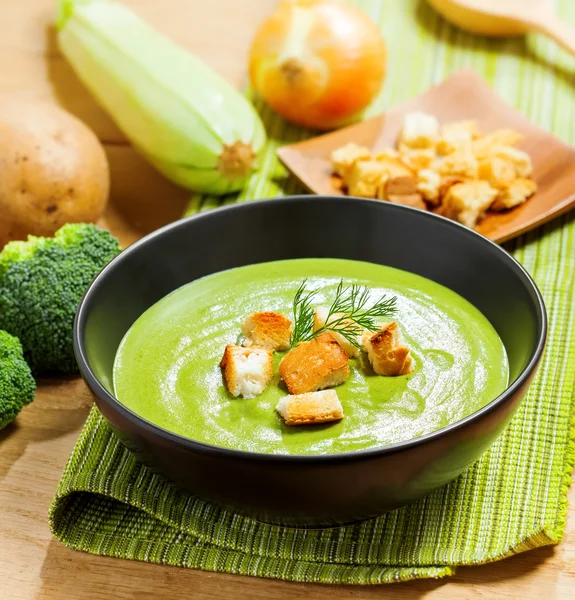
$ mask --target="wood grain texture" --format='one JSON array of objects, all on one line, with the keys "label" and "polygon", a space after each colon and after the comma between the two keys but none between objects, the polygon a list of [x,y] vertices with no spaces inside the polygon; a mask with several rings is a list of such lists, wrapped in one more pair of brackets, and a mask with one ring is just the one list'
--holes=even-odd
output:
[{"label": "wood grain texture", "polygon": [[[423,581],[372,587],[317,586],[201,572],[94,556],[70,550],[52,539],[47,525],[47,511],[65,463],[93,401],[81,379],[41,380],[36,401],[24,410],[16,422],[0,433],[0,600],[58,599],[175,600],[191,598],[208,600],[313,598],[317,599],[424,598],[448,600],[459,599],[565,599],[575,597],[575,517],[571,514],[565,540],[560,546],[533,551],[491,565],[461,568],[455,577],[442,581]],[[58,102],[88,123],[105,142],[112,169],[112,203],[105,217],[106,223],[126,244],[176,217],[188,194],[162,179],[131,150],[113,124],[94,103],[57,52],[50,26],[54,0],[4,0],[0,9],[0,92],[13,91]],[[245,50],[256,23],[270,10],[276,0],[163,0],[124,0],[148,20],[203,57],[210,64],[238,86],[244,79]],[[575,498],[575,487],[571,491],[572,505]]]}]

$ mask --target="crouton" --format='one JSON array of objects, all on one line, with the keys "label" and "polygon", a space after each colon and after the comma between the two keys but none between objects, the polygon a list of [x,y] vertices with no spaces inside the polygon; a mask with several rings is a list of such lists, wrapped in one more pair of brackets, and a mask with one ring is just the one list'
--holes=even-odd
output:
[{"label": "crouton", "polygon": [[491,207],[492,210],[501,211],[515,207],[525,202],[528,198],[534,194],[536,190],[536,186],[535,182],[529,179],[521,178],[515,180],[508,186],[499,192]]},{"label": "crouton", "polygon": [[355,162],[345,182],[350,195],[374,198],[378,196],[378,192],[390,177],[398,177],[411,176],[412,172],[398,160],[392,158]]},{"label": "crouton", "polygon": [[409,168],[400,160],[392,158],[386,158],[384,159],[378,159],[382,166],[382,167],[389,178],[408,177],[414,176],[412,170]]},{"label": "crouton", "polygon": [[409,168],[416,172],[422,169],[430,168],[436,156],[435,148],[421,149],[410,149],[401,144],[400,145],[400,160]]},{"label": "crouton", "polygon": [[386,147],[377,152],[373,157],[376,160],[381,160],[386,161],[384,160],[390,159],[395,160],[399,158],[399,153],[395,148]]},{"label": "crouton", "polygon": [[404,176],[402,177],[396,177],[389,179],[386,183],[385,189],[388,195],[406,195],[413,194],[417,192],[416,178],[412,176]]},{"label": "crouton", "polygon": [[440,138],[437,143],[437,151],[439,154],[446,155],[455,151],[460,145],[468,143],[480,136],[480,134],[475,121],[460,121],[443,124],[440,129]]},{"label": "crouton", "polygon": [[415,189],[415,181],[413,172],[399,161],[387,159],[384,163],[387,170],[386,175],[380,181],[377,192],[377,198],[383,200],[387,200],[390,194],[395,194],[412,193]]},{"label": "crouton", "polygon": [[[360,349],[351,343],[342,335],[336,332],[330,331],[330,335],[335,339],[344,350],[348,356],[357,358],[360,353]],[[314,316],[313,331],[315,332],[325,325],[329,312],[329,307],[321,306],[315,309]],[[330,324],[346,315],[342,313],[336,313],[330,317]],[[360,346],[363,334],[363,330],[359,332],[358,331],[357,342]]]},{"label": "crouton", "polygon": [[488,182],[493,187],[497,189],[502,189],[509,185],[516,177],[516,171],[514,163],[509,160],[495,156],[490,156],[478,162],[478,174],[479,178]]},{"label": "crouton", "polygon": [[440,202],[440,197],[439,190],[441,183],[441,176],[436,171],[429,169],[422,169],[417,174],[416,185],[416,189],[423,197],[426,201],[433,205],[438,205]]},{"label": "crouton", "polygon": [[388,200],[390,196],[399,195],[408,195],[417,193],[415,176],[410,175],[408,176],[394,177],[386,180],[382,180],[378,189],[377,198],[383,200]]},{"label": "crouton", "polygon": [[287,350],[290,346],[290,340],[292,328],[292,324],[289,318],[280,313],[274,312],[254,312],[249,315],[243,320],[242,327],[242,331],[245,337],[243,346],[248,347],[256,346],[274,351],[282,351]]},{"label": "crouton", "polygon": [[426,210],[426,205],[420,193],[415,193],[406,195],[392,194],[387,197],[387,200],[392,203],[405,205],[409,206],[423,210]]},{"label": "crouton", "polygon": [[388,376],[395,376],[408,374],[412,372],[414,368],[412,359],[409,348],[403,343],[399,329],[396,322],[391,322],[383,325],[379,331],[375,332],[365,332],[363,340],[363,347],[367,354],[369,361],[377,375]]},{"label": "crouton", "polygon": [[523,136],[517,131],[509,129],[498,129],[472,142],[472,150],[478,160],[488,157],[496,149],[502,146],[513,146],[519,142]]},{"label": "crouton", "polygon": [[485,213],[490,206],[497,195],[497,191],[493,188],[485,181],[466,181],[468,182],[459,183],[450,187],[442,203],[441,212],[442,215],[455,220],[469,227],[474,227],[477,222]]},{"label": "crouton", "polygon": [[400,136],[399,141],[409,148],[419,149],[430,148],[434,147],[439,135],[439,123],[435,117],[421,112],[413,112],[406,115],[404,119],[403,126]]},{"label": "crouton", "polygon": [[[535,190],[535,184],[523,181],[531,178],[533,167],[530,155],[514,147],[524,136],[513,129],[501,128],[483,136],[474,120],[462,120],[440,125],[436,117],[422,112],[413,112],[405,115],[402,129],[397,140],[396,149],[387,146],[371,156],[367,148],[352,143],[339,149],[331,155],[335,170],[344,174],[343,180],[333,175],[332,182],[335,188],[353,196],[373,198],[433,211],[472,227],[484,216],[489,204],[493,203],[494,210],[503,210],[522,204]],[[516,179],[523,180],[515,184]]]},{"label": "crouton", "polygon": [[302,394],[336,386],[344,382],[348,377],[350,373],[347,353],[341,347],[332,335],[324,333],[309,341],[300,343],[283,357],[279,365],[279,372],[285,382],[290,394]]},{"label": "crouton", "polygon": [[261,348],[246,348],[234,345],[227,345],[220,363],[223,373],[226,386],[229,392],[235,397],[241,396],[246,399],[254,398],[262,393],[273,378],[273,353],[269,350]]},{"label": "crouton", "polygon": [[362,197],[375,198],[377,194],[378,187],[383,177],[387,177],[387,171],[382,162],[373,160],[355,162],[344,182],[346,185],[349,195]]},{"label": "crouton", "polygon": [[478,162],[472,150],[471,143],[466,143],[458,146],[456,150],[443,159],[439,167],[439,173],[443,176],[457,176],[470,179],[476,179],[478,170]]},{"label": "crouton", "polygon": [[442,200],[452,186],[459,183],[463,183],[465,180],[464,178],[456,176],[442,176],[440,181],[439,190],[439,196]]},{"label": "crouton", "polygon": [[528,178],[532,173],[533,168],[530,156],[525,152],[516,148],[502,146],[500,147],[496,147],[493,151],[494,156],[500,159],[509,161],[514,165],[516,176],[520,178]]},{"label": "crouton", "polygon": [[358,160],[368,160],[371,156],[368,148],[354,143],[349,143],[344,146],[338,148],[331,153],[331,160],[334,171],[343,178],[347,177],[354,163]]},{"label": "crouton", "polygon": [[343,408],[335,390],[325,390],[322,391],[286,396],[279,401],[276,407],[277,411],[285,421],[285,425],[301,425],[330,422],[340,420],[344,418]]},{"label": "crouton", "polygon": [[386,180],[382,180],[378,189],[377,197],[379,199],[424,209],[426,208],[421,195],[417,191],[416,179],[413,175],[405,176],[393,177]]}]

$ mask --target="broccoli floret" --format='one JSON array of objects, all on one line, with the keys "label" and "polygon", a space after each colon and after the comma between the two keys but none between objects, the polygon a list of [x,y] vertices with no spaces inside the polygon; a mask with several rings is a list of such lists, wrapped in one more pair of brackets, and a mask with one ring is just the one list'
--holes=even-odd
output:
[{"label": "broccoli floret", "polygon": [[0,331],[0,430],[13,421],[23,407],[31,402],[34,398],[36,386],[30,368],[24,359],[22,345],[18,339],[4,331]]},{"label": "broccoli floret", "polygon": [[106,231],[90,224],[69,224],[62,227],[53,238],[29,237],[27,241],[9,242],[0,253],[0,328],[19,338],[24,350],[24,357],[35,375],[54,372],[71,373],[78,370],[73,351],[73,322],[80,301],[92,281],[107,263],[120,252],[118,241]]}]

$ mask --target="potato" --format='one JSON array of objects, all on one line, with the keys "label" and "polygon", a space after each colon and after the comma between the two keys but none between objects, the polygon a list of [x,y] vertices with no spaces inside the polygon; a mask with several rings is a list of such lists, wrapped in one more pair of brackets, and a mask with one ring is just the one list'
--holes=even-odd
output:
[{"label": "potato", "polygon": [[0,248],[10,240],[25,239],[30,234],[41,236],[52,236],[63,224],[71,222],[96,222],[101,216],[107,203],[110,183],[108,163],[103,149],[93,132],[79,120],[56,106],[46,103],[5,96],[0,98]]}]

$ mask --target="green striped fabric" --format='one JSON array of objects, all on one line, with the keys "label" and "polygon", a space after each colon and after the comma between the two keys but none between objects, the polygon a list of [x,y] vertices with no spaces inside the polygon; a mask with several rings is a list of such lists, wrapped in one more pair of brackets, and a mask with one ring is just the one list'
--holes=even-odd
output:
[{"label": "green striped fabric", "polygon": [[[371,584],[453,574],[457,565],[486,563],[543,545],[559,543],[565,527],[567,490],[575,457],[574,433],[575,332],[575,219],[572,213],[510,243],[508,247],[535,278],[546,300],[550,321],[549,344],[538,376],[508,429],[494,446],[460,478],[417,503],[356,526],[310,532],[263,525],[199,501],[167,483],[136,461],[114,436],[97,410],[93,409],[64,472],[49,514],[53,534],[68,546],[92,553],[202,569],[300,581]],[[460,33],[436,16],[424,3],[414,0],[364,0],[358,3],[380,24],[389,44],[390,68],[386,86],[371,113],[415,95],[462,67],[472,67],[486,78],[498,92],[538,124],[575,143],[573,76],[575,62],[550,42],[538,37],[495,41]],[[224,199],[224,203],[301,192],[278,166],[274,152],[278,145],[306,137],[307,133],[286,124],[260,105],[270,138],[263,168],[238,198]],[[557,5],[563,18],[575,23],[575,3],[563,0]],[[194,198],[190,212],[209,209],[220,202],[212,198]]]}]

